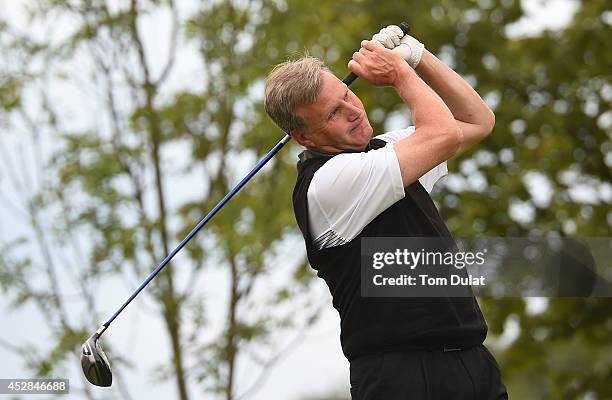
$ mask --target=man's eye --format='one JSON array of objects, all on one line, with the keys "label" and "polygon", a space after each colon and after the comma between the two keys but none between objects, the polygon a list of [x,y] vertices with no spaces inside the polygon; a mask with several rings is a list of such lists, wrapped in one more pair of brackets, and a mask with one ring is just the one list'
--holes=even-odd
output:
[{"label": "man's eye", "polygon": [[329,118],[330,119],[336,115],[338,113],[339,109],[340,108],[336,108],[330,113]]}]

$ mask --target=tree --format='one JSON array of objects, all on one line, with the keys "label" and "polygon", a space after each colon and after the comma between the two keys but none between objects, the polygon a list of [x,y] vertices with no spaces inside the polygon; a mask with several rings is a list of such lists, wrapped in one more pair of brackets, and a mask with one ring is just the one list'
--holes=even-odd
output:
[{"label": "tree", "polygon": [[[58,372],[69,362],[82,342],[103,317],[96,312],[95,288],[116,274],[137,283],[184,237],[204,210],[212,208],[246,170],[241,164],[257,159],[276,138],[269,134],[271,123],[261,124],[246,134],[247,127],[262,119],[254,110],[256,102],[249,95],[263,64],[251,64],[251,49],[238,39],[262,25],[252,7],[273,7],[269,4],[204,4],[188,18],[181,18],[175,2],[131,2],[120,7],[108,2],[41,1],[30,9],[31,22],[45,26],[69,20],[71,29],[65,36],[36,39],[25,35],[6,44],[9,49],[22,53],[32,62],[23,64],[3,91],[3,111],[25,123],[39,162],[50,155],[49,162],[40,165],[38,185],[28,186],[16,208],[23,207],[34,234],[6,243],[1,275],[4,291],[14,299],[14,307],[36,302],[48,316],[55,342],[52,349],[32,358],[31,366],[39,376]],[[207,228],[206,237],[184,249],[188,259],[178,259],[157,278],[147,292],[162,315],[171,348],[171,367],[156,366],[155,376],[174,379],[179,399],[189,399],[189,383],[200,383],[202,390],[230,399],[246,393],[235,393],[234,375],[239,361],[262,366],[261,377],[283,349],[274,342],[290,326],[310,325],[316,318],[318,303],[299,297],[309,288],[304,253],[281,267],[294,270],[290,287],[270,283],[272,266],[288,258],[281,245],[294,234],[284,228],[293,220],[289,206],[291,164],[275,160],[257,176],[257,183],[236,198]],[[224,323],[216,336],[202,340],[201,330],[211,328],[204,305],[206,296],[194,286],[202,274],[217,267],[228,271],[229,288]],[[96,97],[96,113],[75,124],[58,99],[62,94],[47,88],[61,79]],[[199,48],[201,86],[177,89],[169,83],[182,51],[193,45]],[[160,69],[152,59],[157,56],[157,44],[147,40],[145,27],[156,14],[171,25],[166,56]],[[171,196],[171,178],[190,173],[202,189],[192,201]],[[79,288],[90,319],[73,322],[65,314],[65,309],[72,308],[63,297],[69,288]],[[168,152],[182,145],[189,149],[182,165],[168,159]],[[117,378],[122,368],[132,367],[128,356],[124,360],[110,350]],[[13,192],[26,186],[17,171],[8,170]],[[28,94],[43,101],[39,108],[24,101]],[[246,146],[240,140],[243,135],[259,144]],[[260,382],[255,372],[243,387]],[[59,283],[58,275],[72,277],[73,281]],[[40,287],[31,283],[33,275],[41,277]],[[52,149],[37,148],[52,139]],[[37,243],[40,254],[31,254],[32,245]],[[77,262],[63,257],[68,250]],[[85,385],[86,396],[95,397]],[[19,74],[32,77],[18,81]],[[86,64],[82,72],[74,66]]]}]

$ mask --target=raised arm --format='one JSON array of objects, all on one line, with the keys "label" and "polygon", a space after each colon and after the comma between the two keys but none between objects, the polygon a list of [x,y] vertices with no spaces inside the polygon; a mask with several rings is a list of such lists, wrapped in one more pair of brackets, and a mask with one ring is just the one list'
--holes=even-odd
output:
[{"label": "raised arm", "polygon": [[410,35],[404,35],[399,27],[392,25],[383,29],[372,38],[387,48],[399,52],[409,65],[413,68],[426,84],[432,88],[442,99],[451,111],[462,133],[462,142],[456,155],[463,153],[492,132],[495,122],[495,115],[472,87],[458,74],[436,57],[425,49],[423,44]]},{"label": "raised arm", "polygon": [[478,94],[463,78],[435,56],[424,49],[422,57],[415,70],[425,83],[433,89],[442,99],[452,113],[463,135],[463,139],[457,154],[461,154],[486,137],[492,132],[495,122],[495,115]]},{"label": "raised arm", "polygon": [[349,63],[349,68],[356,74],[371,83],[378,86],[394,86],[412,112],[415,128],[414,134],[394,144],[394,149],[398,158],[404,187],[409,185],[437,165],[455,155],[462,142],[462,134],[453,115],[445,103],[432,88],[428,86],[404,60],[399,53],[386,49],[379,44],[372,41],[363,41],[359,53],[354,53],[353,58]]}]

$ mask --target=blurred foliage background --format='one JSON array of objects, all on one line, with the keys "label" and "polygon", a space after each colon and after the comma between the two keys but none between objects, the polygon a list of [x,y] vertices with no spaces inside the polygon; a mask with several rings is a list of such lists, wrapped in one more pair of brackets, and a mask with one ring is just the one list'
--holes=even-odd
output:
[{"label": "blurred foliage background", "polygon": [[[3,349],[19,355],[34,376],[56,376],[79,367],[73,361],[80,344],[114,308],[100,305],[100,289],[121,281],[128,294],[282,135],[262,112],[263,79],[275,64],[306,52],[323,59],[341,77],[347,72],[346,64],[361,39],[368,38],[385,25],[406,20],[413,25],[413,35],[470,82],[497,114],[495,132],[473,151],[448,164],[451,172],[434,195],[441,212],[455,236],[508,236],[541,235],[609,236],[611,223],[612,102],[612,5],[606,0],[573,1],[576,11],[568,27],[532,35],[509,35],[509,28],[526,14],[519,0],[470,0],[403,2],[358,1],[248,0],[197,2],[164,0],[98,1],[35,0],[21,3],[25,24],[20,24],[0,13],[0,280],[3,299],[16,311],[33,309],[44,318],[45,344],[0,342]],[[298,147],[291,143],[210,224],[142,295],[153,312],[160,314],[171,351],[166,363],[148,368],[140,366],[128,355],[109,351],[116,379],[111,398],[139,398],[122,379],[122,371],[139,368],[176,387],[176,398],[249,398],[280,356],[299,343],[299,335],[282,347],[279,338],[307,330],[330,300],[312,297],[313,276],[302,253],[287,252],[300,238],[290,205]],[[528,299],[480,299],[490,329],[489,342],[498,357],[512,399],[612,399],[612,303],[606,299],[540,299],[534,308]],[[409,123],[409,114],[395,92],[357,81],[352,88],[362,98],[377,134],[392,126]],[[211,312],[199,284],[216,271],[227,278],[222,311]],[[81,381],[76,394],[89,399],[105,397]],[[237,381],[239,363],[251,365],[249,384]],[[347,392],[332,398],[348,398]]]}]

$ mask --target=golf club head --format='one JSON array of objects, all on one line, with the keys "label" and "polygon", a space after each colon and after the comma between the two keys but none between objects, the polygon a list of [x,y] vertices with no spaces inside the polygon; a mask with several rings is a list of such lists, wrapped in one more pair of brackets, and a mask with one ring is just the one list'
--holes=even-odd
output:
[{"label": "golf club head", "polygon": [[112,383],[112,374],[109,362],[104,352],[98,343],[99,334],[97,332],[90,336],[81,348],[81,365],[85,376],[89,382],[95,385],[103,387],[109,387]]}]

